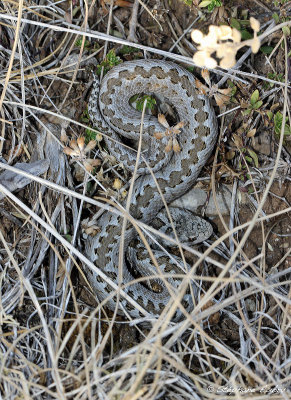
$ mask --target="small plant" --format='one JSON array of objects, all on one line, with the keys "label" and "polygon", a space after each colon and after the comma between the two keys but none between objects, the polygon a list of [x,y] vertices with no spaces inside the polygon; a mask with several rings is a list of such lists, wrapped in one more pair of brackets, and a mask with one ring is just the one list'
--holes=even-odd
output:
[{"label": "small plant", "polygon": [[198,2],[197,1],[189,0],[182,0],[184,3],[185,4],[190,7],[193,5],[194,2],[194,5],[198,5]]},{"label": "small plant", "polygon": [[[281,22],[286,22],[290,21],[291,18],[287,14],[285,10],[283,8],[282,10],[279,14],[276,12],[275,11],[272,15],[272,19],[273,18],[276,24],[283,23]],[[288,36],[289,34],[290,36],[290,27],[286,26],[285,25],[282,29],[283,33]]]},{"label": "small plant", "polygon": [[126,59],[126,56],[133,55],[135,59],[136,58],[142,58],[143,56],[142,52],[138,49],[127,45],[123,45],[119,51],[119,54],[125,57]]},{"label": "small plant", "polygon": [[287,4],[289,0],[274,0],[274,6],[276,7],[280,7],[285,4]]},{"label": "small plant", "polygon": [[[266,77],[272,80],[280,82],[284,82],[284,74],[282,73],[278,73],[274,72],[272,73],[268,73]],[[264,82],[264,88],[267,89],[274,87],[275,83],[269,82]]]},{"label": "small plant", "polygon": [[253,164],[254,164],[257,169],[259,167],[258,158],[258,157],[254,150],[253,150],[249,148],[244,149],[243,147],[242,152],[242,153],[246,153],[246,151],[249,155],[250,156],[246,155],[245,154],[245,158],[248,163]]},{"label": "small plant", "polygon": [[[246,133],[244,129],[248,126],[245,124],[242,128],[238,130],[238,133],[233,134],[233,140],[239,152],[244,155],[244,159],[250,164],[254,164],[258,169],[259,166],[258,157],[254,150],[253,150],[246,145],[246,139],[253,136],[256,132],[256,130],[254,129]],[[231,150],[231,154],[227,154],[227,159],[230,159],[234,157],[235,153]],[[243,168],[243,166],[240,162],[239,167],[239,168]]]},{"label": "small plant", "polygon": [[[78,39],[77,41],[76,39],[75,46],[77,47],[81,47],[82,45],[83,39]],[[84,48],[88,48],[90,47],[90,43],[87,39],[86,41],[85,39]]]},{"label": "small plant", "polygon": [[[280,135],[282,127],[283,119],[283,115],[278,111],[274,116],[274,125],[275,133],[278,135]],[[288,117],[286,117],[285,125],[284,130],[284,135],[287,136],[291,135],[291,128],[289,123],[288,125]]]},{"label": "small plant", "polygon": [[156,104],[156,102],[155,98],[149,95],[145,95],[141,96],[138,94],[137,94],[130,99],[130,103],[136,102],[136,109],[141,112],[142,112],[144,104],[144,103],[147,99],[146,109],[151,110],[153,110]]},{"label": "small plant", "polygon": [[97,75],[100,76],[101,74],[102,68],[104,68],[104,73],[108,72],[111,68],[121,63],[123,61],[115,54],[115,50],[113,49],[109,51],[105,58],[97,67]]},{"label": "small plant", "polygon": [[[284,80],[284,75],[283,73],[279,73],[273,72],[275,73],[270,73],[266,76],[270,79],[277,80],[275,81],[283,82]],[[271,83],[271,87],[275,86],[273,85],[275,84]]]},{"label": "small plant", "polygon": [[230,19],[230,26],[233,28],[237,29],[241,34],[241,39],[244,40],[248,40],[253,38],[253,34],[249,31],[249,29],[251,26],[250,21],[246,19],[238,19],[233,17],[231,18]]},{"label": "small plant", "polygon": [[199,5],[200,9],[201,8],[207,7],[208,11],[211,12],[217,7],[221,7],[222,5],[222,1],[220,0],[203,0]]},{"label": "small plant", "polygon": [[243,112],[244,115],[248,115],[252,113],[253,111],[257,111],[262,105],[263,104],[262,100],[259,100],[259,92],[257,88],[252,94],[250,99],[250,103],[248,104],[243,104],[242,107],[247,109]]},{"label": "small plant", "polygon": [[96,140],[98,143],[102,141],[103,139],[103,134],[94,132],[88,128],[85,131],[85,142],[86,144],[93,140]]},{"label": "small plant", "polygon": [[[87,145],[90,141],[95,140],[99,143],[103,138],[101,133],[97,133],[92,131],[91,129],[87,128],[85,131],[85,142]],[[80,119],[84,124],[89,124],[91,120],[90,119],[88,112],[88,109],[85,109]]]},{"label": "small plant", "polygon": [[265,54],[268,55],[270,55],[274,49],[274,48],[275,47],[271,46],[265,45],[267,46],[261,46],[260,51]]},{"label": "small plant", "polygon": [[80,121],[84,123],[88,123],[90,122],[90,118],[88,113],[88,109],[86,108],[80,118]]},{"label": "small plant", "polygon": [[[90,141],[95,140],[98,142],[98,147],[100,142],[103,140],[103,136],[101,133],[97,133],[93,131],[89,128],[88,127],[85,131],[85,142],[87,145]],[[89,124],[91,120],[88,113],[88,109],[85,109],[80,119],[84,124]]]}]

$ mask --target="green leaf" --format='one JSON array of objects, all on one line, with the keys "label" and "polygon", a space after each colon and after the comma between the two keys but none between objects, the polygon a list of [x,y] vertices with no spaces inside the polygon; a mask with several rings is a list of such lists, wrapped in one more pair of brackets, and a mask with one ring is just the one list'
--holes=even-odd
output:
[{"label": "green leaf", "polygon": [[240,31],[241,30],[241,26],[239,20],[236,19],[232,17],[230,20],[230,26],[233,28],[235,28]]},{"label": "green leaf", "polygon": [[156,103],[156,99],[148,95],[145,95],[140,98],[136,100],[136,108],[138,111],[142,111],[145,100],[147,100],[146,108],[150,110],[152,110],[154,107]]},{"label": "green leaf", "polygon": [[282,82],[284,81],[284,78],[283,73],[277,73],[279,74],[275,73],[273,73],[268,74],[268,76],[269,78],[277,81]]},{"label": "green leaf", "polygon": [[272,18],[273,18],[276,24],[278,24],[280,20],[280,17],[279,16],[276,12],[272,14]]},{"label": "green leaf", "polygon": [[72,235],[68,234],[65,234],[64,237],[70,244],[72,241]]},{"label": "green leaf", "polygon": [[119,31],[114,29],[112,30],[111,28],[110,32],[110,36],[111,35],[118,38],[122,39],[124,36],[122,35],[124,34]]},{"label": "green leaf", "polygon": [[274,119],[275,129],[278,128],[279,128],[279,132],[280,134],[280,130],[282,125],[283,116],[279,111],[275,114]]},{"label": "green leaf", "polygon": [[[275,133],[279,135],[280,135],[282,127],[283,117],[283,115],[278,111],[275,115],[274,117]],[[288,123],[288,117],[286,117],[286,121],[284,129],[284,135],[287,136],[291,135],[291,129],[289,124]]]},{"label": "green leaf", "polygon": [[271,54],[274,48],[275,47],[269,46],[261,46],[260,49],[263,53],[268,55]]},{"label": "green leaf", "polygon": [[241,30],[241,36],[242,40],[248,40],[253,38],[253,35],[245,29]]},{"label": "green leaf", "polygon": [[200,8],[207,7],[212,3],[212,0],[203,0],[199,5]]},{"label": "green leaf", "polygon": [[287,36],[290,36],[290,28],[287,26],[283,26],[282,29],[283,33]]},{"label": "green leaf", "polygon": [[[83,40],[84,39],[80,39],[75,42],[75,46],[80,47],[81,47]],[[84,44],[84,48],[88,48],[90,46],[90,42],[87,40],[85,40]]]},{"label": "green leaf", "polygon": [[85,132],[85,142],[87,143],[91,140],[95,140],[96,138],[96,133],[89,129],[86,129]]},{"label": "green leaf", "polygon": [[208,5],[208,11],[210,11],[210,12],[214,10],[215,7],[220,7],[222,4],[220,0],[212,0],[211,4]]},{"label": "green leaf", "polygon": [[255,110],[259,108],[260,108],[263,103],[260,99],[259,101],[258,101],[253,105],[252,106],[253,109]]},{"label": "green leaf", "polygon": [[266,113],[270,121],[271,119],[272,121],[273,113],[271,111],[267,111]]},{"label": "green leaf", "polygon": [[247,162],[252,163],[253,161],[253,159],[251,157],[247,156],[245,156],[246,161],[249,161]]},{"label": "green leaf", "polygon": [[250,102],[253,107],[257,102],[259,98],[259,92],[257,88],[252,94],[251,97]]},{"label": "green leaf", "polygon": [[243,115],[249,115],[251,113],[252,109],[250,108],[246,109],[244,112],[243,110]]},{"label": "green leaf", "polygon": [[248,152],[254,162],[255,166],[258,168],[259,166],[258,161],[258,157],[257,155],[253,150],[249,149],[248,148]]},{"label": "green leaf", "polygon": [[120,49],[119,54],[124,55],[125,55],[138,52],[139,50],[139,49],[126,45],[125,45]]}]

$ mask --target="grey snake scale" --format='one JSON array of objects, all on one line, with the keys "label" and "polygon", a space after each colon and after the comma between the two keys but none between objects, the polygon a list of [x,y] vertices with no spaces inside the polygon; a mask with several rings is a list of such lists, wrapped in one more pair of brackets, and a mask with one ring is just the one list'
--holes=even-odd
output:
[{"label": "grey snake scale", "polygon": [[[180,197],[192,187],[213,149],[217,138],[217,122],[214,111],[207,97],[197,93],[194,75],[175,63],[158,60],[138,60],[125,62],[114,67],[107,73],[100,85],[96,78],[88,103],[88,112],[94,126],[106,135],[105,140],[109,150],[129,171],[133,171],[136,160],[136,150],[132,150],[120,143],[123,139],[127,145],[139,141],[141,113],[131,106],[129,100],[138,93],[152,94],[163,97],[173,106],[178,116],[178,120],[185,123],[178,137],[181,151],[166,153],[165,148],[168,138],[157,140],[153,137],[153,132],[164,132],[165,129],[154,116],[145,115],[142,138],[142,157],[138,166],[138,177],[134,184],[130,212],[133,217],[150,225],[159,219],[158,214],[164,206],[163,201],[157,189],[156,184],[143,159],[146,159],[155,176],[157,182],[167,204]],[[154,275],[155,271],[145,250],[138,250],[141,260],[137,260],[131,245],[137,235],[136,230],[131,226],[127,226],[124,237],[124,256],[121,285],[126,285],[125,292],[152,315],[159,315],[169,302],[169,294],[162,279],[157,278],[159,290],[154,290],[151,279],[147,282],[127,284],[134,280],[135,271],[140,276]],[[86,254],[112,281],[118,284],[119,250],[123,218],[107,211],[98,220],[100,231],[96,236],[88,238],[86,244]],[[113,289],[96,273],[85,267],[88,279],[99,300],[104,300]],[[175,273],[182,272],[172,260],[169,264],[165,259],[165,254],[156,252],[161,271],[174,276],[166,279],[174,291],[178,289],[180,280],[175,279]],[[208,229],[209,224],[200,219],[195,226],[194,236],[199,238],[195,242],[204,241],[209,235]],[[124,309],[133,317],[139,317],[140,313],[122,297],[118,308]],[[110,308],[115,308],[116,302],[112,297],[107,304]],[[132,258],[134,265],[129,267],[126,257]],[[191,308],[191,300],[185,297],[185,304]],[[178,220],[182,218],[179,213]]]}]

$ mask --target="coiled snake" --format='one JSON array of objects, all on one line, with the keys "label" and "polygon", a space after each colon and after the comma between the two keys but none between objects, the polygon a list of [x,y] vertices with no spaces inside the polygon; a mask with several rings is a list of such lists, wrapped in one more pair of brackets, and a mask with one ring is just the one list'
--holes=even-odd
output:
[{"label": "coiled snake", "polygon": [[[215,115],[207,97],[197,94],[194,76],[182,67],[171,62],[156,60],[139,60],[121,63],[107,73],[100,86],[96,79],[88,104],[89,115],[95,127],[118,142],[124,136],[127,146],[139,141],[141,114],[129,104],[130,97],[138,93],[155,94],[164,97],[174,108],[180,121],[184,121],[184,126],[177,138],[181,148],[180,152],[165,153],[165,146],[169,138],[158,140],[153,137],[154,132],[166,132],[155,117],[146,115],[144,119],[142,142],[142,156],[138,168],[138,177],[135,182],[131,201],[130,214],[149,225],[154,220],[162,225],[165,217],[156,218],[163,206],[163,201],[157,189],[156,184],[144,160],[145,159],[154,173],[156,180],[167,204],[187,192],[193,185],[214,147],[217,135],[217,124]],[[86,253],[92,261],[116,283],[118,282],[119,249],[123,218],[106,211],[97,222],[101,230],[96,236],[88,239],[86,245]],[[151,314],[155,315],[160,314],[169,301],[169,294],[161,278],[146,280],[142,283],[133,283],[125,287],[125,292]],[[135,229],[128,225],[124,237],[125,256],[123,266],[122,285],[132,281],[138,276],[149,276],[158,272],[150,263],[148,253],[137,245],[139,256],[134,255],[131,244],[137,235]],[[136,150],[132,150],[105,137],[108,149],[128,170],[133,171],[136,160]],[[175,279],[174,273],[182,273],[173,259],[167,262],[164,252],[158,251],[156,256],[162,271],[174,277],[167,278],[174,291],[178,288],[180,280]],[[86,266],[88,279],[99,299],[105,299],[113,289]],[[211,233],[210,224],[199,218],[190,223],[196,231],[186,234],[194,236],[193,243],[207,239]],[[120,298],[120,307],[125,309],[132,317],[141,316],[125,299]],[[183,232],[188,220],[188,215],[182,217],[179,210],[177,220],[180,224],[180,231]],[[112,297],[107,304],[112,309],[116,304]],[[130,258],[137,265],[129,266],[126,256]],[[185,304],[191,307],[190,300],[186,297]]]}]

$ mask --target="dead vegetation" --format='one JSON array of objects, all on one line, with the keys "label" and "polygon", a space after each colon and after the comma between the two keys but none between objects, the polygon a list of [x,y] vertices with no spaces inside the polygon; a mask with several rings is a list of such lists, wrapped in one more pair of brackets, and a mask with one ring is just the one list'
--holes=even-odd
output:
[{"label": "dead vegetation", "polygon": [[[291,307],[290,292],[290,120],[290,3],[283,1],[211,1],[207,3],[198,0],[122,1],[23,1],[2,0],[0,15],[1,110],[0,163],[0,399],[203,399],[224,398],[290,399],[290,314]],[[146,57],[165,57],[190,68],[197,75],[199,92],[213,96],[220,127],[220,135],[216,150],[199,179],[199,185],[207,195],[202,209],[214,227],[215,233],[201,248],[183,246],[185,256],[193,266],[193,277],[199,284],[199,297],[194,313],[178,323],[170,322],[177,305],[173,302],[160,318],[145,317],[141,323],[115,314],[98,305],[81,269],[82,263],[90,264],[83,253],[85,238],[99,231],[98,218],[104,208],[118,213],[115,201],[121,202],[127,194],[130,176],[104,146],[101,134],[92,127],[87,114],[87,102],[93,79],[91,71],[101,74],[119,62]],[[250,17],[260,20],[260,51],[254,55],[248,47],[238,49],[234,68],[227,70],[217,68],[209,73],[193,67],[192,57],[196,49],[191,39],[191,31],[194,27],[207,35],[209,25],[224,23],[239,31],[243,40],[252,40]],[[221,210],[222,190],[230,190],[227,213]],[[178,126],[169,122],[165,121],[176,136]],[[177,144],[171,136],[171,149]],[[152,103],[153,113],[159,113]],[[211,201],[215,211],[209,211]]]}]

